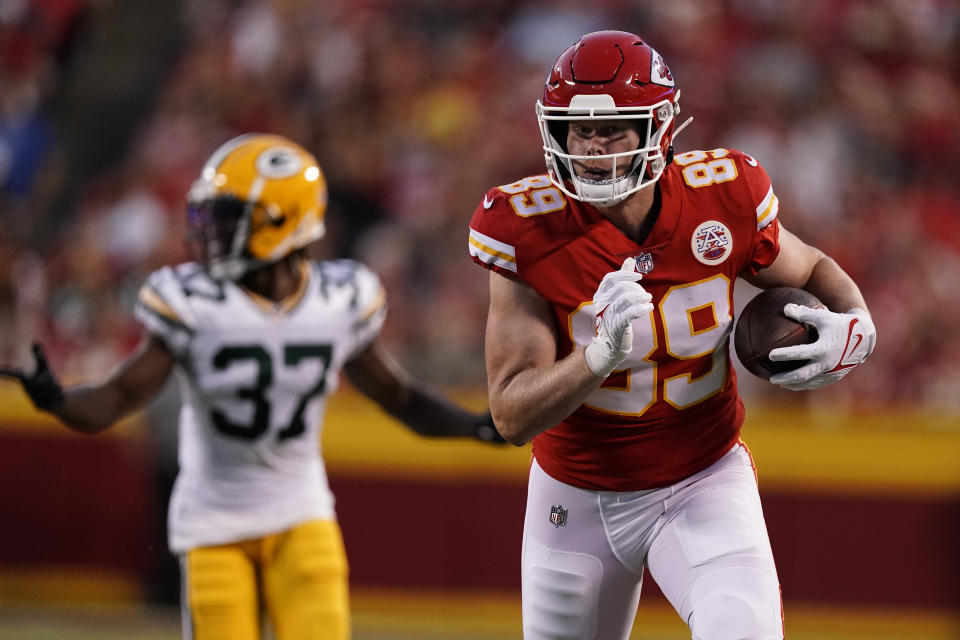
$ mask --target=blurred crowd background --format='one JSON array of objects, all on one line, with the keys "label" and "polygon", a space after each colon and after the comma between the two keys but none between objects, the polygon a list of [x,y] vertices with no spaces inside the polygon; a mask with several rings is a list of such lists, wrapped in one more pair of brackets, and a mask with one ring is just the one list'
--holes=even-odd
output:
[{"label": "blurred crowd background", "polygon": [[[0,362],[27,362],[30,341],[43,340],[56,370],[68,380],[103,375],[133,348],[141,332],[130,311],[137,290],[150,270],[184,259],[184,193],[210,151],[235,134],[258,130],[286,134],[316,153],[332,189],[327,238],[315,247],[318,257],[348,256],[366,262],[384,279],[391,301],[386,338],[405,364],[430,381],[482,387],[487,275],[468,258],[466,238],[468,219],[488,188],[545,170],[533,107],[552,61],[583,33],[608,27],[639,33],[666,58],[682,92],[683,115],[696,118],[676,141],[677,151],[731,147],[747,151],[767,168],[780,199],[782,224],[832,256],[860,282],[878,327],[879,344],[869,366],[816,396],[856,408],[889,404],[960,410],[960,343],[952,333],[960,316],[960,125],[960,4],[951,0],[672,0],[665,2],[494,0],[182,0],[0,0]],[[808,394],[790,394],[754,380],[744,380],[748,394],[776,401],[807,402]]]}]

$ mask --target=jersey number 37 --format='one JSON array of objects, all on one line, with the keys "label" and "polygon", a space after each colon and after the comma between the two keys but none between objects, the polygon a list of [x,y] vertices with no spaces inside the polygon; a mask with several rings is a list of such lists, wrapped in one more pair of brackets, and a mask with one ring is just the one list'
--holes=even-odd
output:
[{"label": "jersey number 37", "polygon": [[[252,362],[257,366],[253,385],[238,388],[235,392],[235,402],[252,403],[252,416],[249,422],[237,422],[215,407],[211,411],[211,420],[218,431],[228,436],[250,440],[257,439],[270,428],[272,408],[266,393],[274,383],[274,364],[269,352],[263,346],[256,344],[222,346],[213,356],[213,370],[223,371],[237,364]],[[332,346],[327,344],[288,344],[283,347],[283,366],[294,367],[303,361],[311,359],[319,360],[321,368],[316,384],[301,395],[289,423],[277,435],[278,440],[284,440],[302,435],[306,428],[304,413],[308,403],[325,390],[327,373],[332,357]]]}]

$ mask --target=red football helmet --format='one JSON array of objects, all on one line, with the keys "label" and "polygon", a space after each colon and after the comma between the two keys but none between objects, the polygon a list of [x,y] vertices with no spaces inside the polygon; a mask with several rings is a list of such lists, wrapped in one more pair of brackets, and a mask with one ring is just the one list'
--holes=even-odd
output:
[{"label": "red football helmet", "polygon": [[[674,131],[674,120],[680,111],[674,79],[662,57],[638,36],[623,31],[600,31],[585,35],[558,58],[547,79],[542,99],[537,102],[536,110],[543,139],[546,163],[552,182],[570,197],[599,206],[610,206],[658,180],[667,163],[673,136],[688,123],[690,119]],[[629,152],[592,156],[570,155],[566,144],[569,121],[629,120],[635,123],[641,142],[638,148]],[[611,159],[611,178],[603,180],[592,180],[578,176],[573,169],[573,161]],[[632,158],[632,163],[625,175],[617,177],[617,160],[621,158]]]}]

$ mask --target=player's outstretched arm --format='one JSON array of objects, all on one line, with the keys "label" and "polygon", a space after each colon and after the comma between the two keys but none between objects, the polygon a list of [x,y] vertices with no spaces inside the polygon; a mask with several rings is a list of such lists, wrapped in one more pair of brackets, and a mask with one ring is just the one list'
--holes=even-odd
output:
[{"label": "player's outstretched arm", "polygon": [[632,257],[620,269],[605,275],[594,297],[593,306],[597,315],[597,336],[590,346],[576,349],[565,358],[557,361],[557,338],[555,324],[549,304],[529,285],[492,272],[490,282],[490,306],[487,324],[486,353],[490,404],[497,427],[506,440],[519,446],[562,421],[580,406],[587,398],[628,355],[632,347],[632,321],[651,311],[650,296],[637,282],[641,276],[635,270]]},{"label": "player's outstretched arm", "polygon": [[72,430],[93,434],[104,430],[129,413],[146,405],[162,388],[174,364],[173,357],[159,338],[149,335],[141,341],[134,353],[125,361],[104,381],[98,384],[62,388],[49,366],[42,348],[39,344],[34,344],[35,369],[32,374],[16,368],[0,367],[0,374],[19,379],[36,408],[53,414]]},{"label": "player's outstretched arm", "polygon": [[379,339],[375,340],[346,364],[344,370],[347,377],[354,386],[415,432],[425,436],[471,437],[486,442],[503,442],[493,423],[490,412],[478,414],[463,409],[439,393],[412,378],[398,363],[381,343]]}]

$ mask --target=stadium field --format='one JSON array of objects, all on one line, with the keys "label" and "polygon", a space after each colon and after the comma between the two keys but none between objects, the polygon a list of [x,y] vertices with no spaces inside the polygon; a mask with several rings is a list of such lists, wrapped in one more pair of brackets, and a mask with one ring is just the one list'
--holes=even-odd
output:
[{"label": "stadium field", "polygon": [[[354,640],[504,640],[520,638],[520,604],[505,596],[474,597],[466,599],[427,594],[398,595],[366,592],[354,594]],[[96,608],[61,608],[26,606],[0,603],[0,640],[180,640],[177,610],[162,607]],[[794,640],[960,640],[960,617],[923,611],[891,614],[880,610],[826,609],[797,606],[789,609],[785,636]],[[684,640],[689,638],[686,628],[667,606],[642,604],[631,640]]]}]

